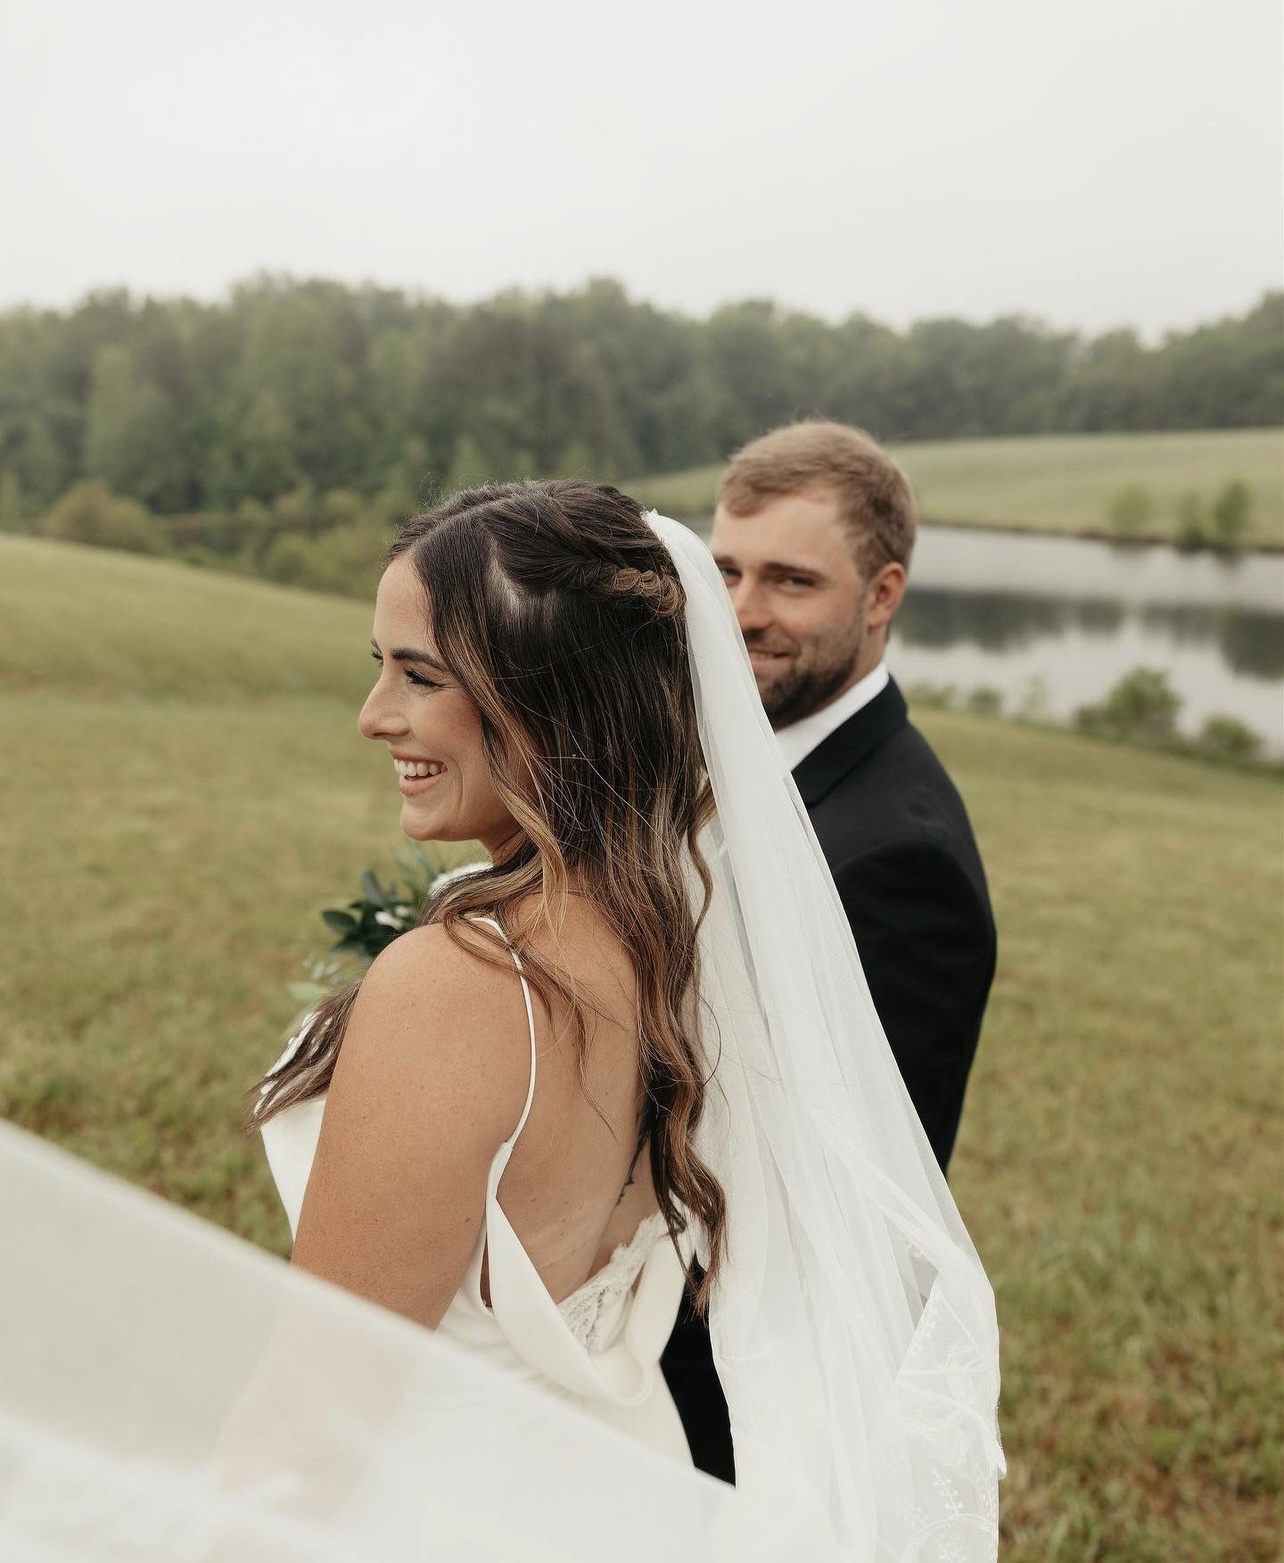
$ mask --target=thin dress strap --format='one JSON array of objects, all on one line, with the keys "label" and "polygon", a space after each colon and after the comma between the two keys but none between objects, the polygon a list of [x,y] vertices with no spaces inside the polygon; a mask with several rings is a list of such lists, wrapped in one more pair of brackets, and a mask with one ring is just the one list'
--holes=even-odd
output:
[{"label": "thin dress strap", "polygon": [[537,1057],[535,1025],[531,992],[518,952],[509,944],[501,924],[495,918],[479,917],[472,920],[486,924],[497,932],[508,948],[520,981],[527,1015],[530,1043],[530,1074],[527,1096],[518,1122],[512,1134],[505,1143],[511,1149],[523,1130],[532,1106],[536,1080]]}]

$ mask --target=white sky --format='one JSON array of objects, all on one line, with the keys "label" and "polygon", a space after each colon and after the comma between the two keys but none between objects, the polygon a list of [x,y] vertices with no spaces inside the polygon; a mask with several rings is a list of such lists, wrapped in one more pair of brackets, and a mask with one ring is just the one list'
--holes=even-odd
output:
[{"label": "white sky", "polygon": [[1127,322],[1149,334],[1242,310],[1284,279],[1284,10],[1278,0],[724,0],[543,0],[310,0],[216,0],[5,0],[0,19],[0,302],[68,303],[97,285],[212,297],[259,269],[380,282],[468,301],[509,286],[571,288],[593,274],[619,277],[634,295],[701,315],[724,300],[767,296],[835,319],[858,310],[895,324],[942,313],[981,319],[1019,311],[1092,332]]}]

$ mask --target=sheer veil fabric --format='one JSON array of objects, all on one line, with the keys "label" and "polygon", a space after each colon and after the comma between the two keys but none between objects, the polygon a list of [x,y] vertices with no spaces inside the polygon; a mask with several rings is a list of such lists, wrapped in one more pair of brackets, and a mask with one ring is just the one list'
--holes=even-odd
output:
[{"label": "sheer veil fabric", "polygon": [[657,1563],[655,1559],[780,1562],[797,1555],[778,1539],[760,1538],[737,1495],[468,1355],[443,1339],[329,1285],[8,1125],[0,1128],[0,1557],[7,1563],[470,1563]]},{"label": "sheer veil fabric", "polygon": [[997,1332],[991,1290],[899,1080],[826,866],[765,720],[727,596],[707,550],[683,526],[651,516],[686,587],[692,672],[718,814],[705,839],[715,893],[701,932],[701,1034],[713,1080],[701,1132],[703,1151],[729,1196],[729,1261],[711,1307],[711,1335],[731,1414],[739,1481],[735,1491],[654,1454],[442,1341],[9,1127],[0,1130],[0,1556],[15,1563],[359,1563],[424,1559],[740,1563],[989,1563],[997,1551]]},{"label": "sheer veil fabric", "polygon": [[704,844],[715,887],[700,941],[704,1045],[713,1080],[702,1128],[703,1152],[724,1185],[729,1215],[729,1264],[709,1312],[715,1362],[728,1399],[740,1494],[824,1522],[833,1542],[851,1559],[927,1563],[984,1563],[997,1553],[997,1483],[1004,1464],[997,1433],[998,1335],[992,1291],[910,1102],[874,1007],[832,878],[766,719],[725,588],[708,551],[687,528],[652,513],[648,518],[673,558],[686,593],[690,658],[702,741],[718,811]]}]

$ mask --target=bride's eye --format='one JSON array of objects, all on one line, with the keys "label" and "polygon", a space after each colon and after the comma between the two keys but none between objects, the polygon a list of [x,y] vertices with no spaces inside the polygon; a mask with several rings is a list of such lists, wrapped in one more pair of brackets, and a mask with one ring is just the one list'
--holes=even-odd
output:
[{"label": "bride's eye", "polygon": [[405,677],[414,686],[427,689],[439,689],[443,687],[440,683],[410,669],[406,669]]}]

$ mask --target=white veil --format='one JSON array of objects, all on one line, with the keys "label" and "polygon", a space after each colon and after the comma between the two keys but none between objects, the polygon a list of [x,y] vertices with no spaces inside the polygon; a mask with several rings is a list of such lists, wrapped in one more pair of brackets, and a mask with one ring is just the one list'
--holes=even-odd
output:
[{"label": "white veil", "polygon": [[34,1138],[0,1122],[0,1557],[9,1563],[602,1563],[741,1563],[788,1563],[799,1555],[765,1515],[760,1523],[732,1490],[664,1457],[474,1358],[444,1339],[327,1284]]},{"label": "white veil", "polygon": [[701,941],[705,1043],[714,1080],[702,1126],[702,1150],[727,1192],[730,1263],[709,1312],[714,1358],[729,1404],[738,1488],[747,1498],[769,1491],[803,1513],[824,1512],[837,1544],[852,1558],[983,1563],[997,1552],[997,1481],[1004,1465],[996,1429],[998,1338],[992,1292],[908,1097],[873,1006],[844,912],[810,823],[767,722],[727,594],[710,554],[687,528],[653,514],[648,518],[673,558],[686,593],[690,658],[703,746],[718,810],[705,845],[715,886]]},{"label": "white veil", "polygon": [[727,597],[707,551],[684,527],[652,517],[686,587],[692,668],[708,766],[720,812],[706,842],[716,890],[701,938],[706,1047],[713,1070],[701,1148],[728,1193],[730,1261],[711,1308],[711,1336],[732,1419],[738,1490],[668,1461],[461,1353],[448,1342],[322,1283],[11,1128],[0,1128],[0,1554],[7,1563],[401,1563],[421,1559],[740,1563],[825,1563],[989,1563],[996,1551],[997,1337],[991,1292],[891,1060],[834,887],[764,717]]}]

